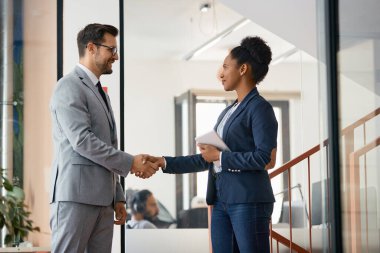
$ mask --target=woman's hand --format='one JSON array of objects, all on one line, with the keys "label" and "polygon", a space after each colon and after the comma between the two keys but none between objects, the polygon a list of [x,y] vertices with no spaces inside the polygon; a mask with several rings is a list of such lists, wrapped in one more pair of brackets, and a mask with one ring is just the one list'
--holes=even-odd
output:
[{"label": "woman's hand", "polygon": [[204,160],[208,161],[206,162],[211,162],[218,161],[220,157],[220,150],[219,150],[214,146],[206,144],[198,144],[198,146],[200,150],[202,156]]}]

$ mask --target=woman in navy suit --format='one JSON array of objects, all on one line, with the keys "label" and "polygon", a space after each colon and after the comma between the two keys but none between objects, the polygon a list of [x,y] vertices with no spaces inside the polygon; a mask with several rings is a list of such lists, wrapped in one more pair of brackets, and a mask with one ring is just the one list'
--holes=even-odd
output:
[{"label": "woman in navy suit", "polygon": [[220,77],[226,91],[237,91],[237,100],[222,112],[215,126],[215,130],[228,146],[231,151],[222,151],[211,145],[199,144],[201,154],[187,156],[151,158],[160,164],[164,173],[172,173],[179,174],[209,170],[207,193],[207,204],[213,205],[211,223],[211,231],[212,245],[214,253],[229,253],[233,251],[235,238],[240,253],[265,253],[270,251],[269,242],[269,223],[273,209],[274,197],[268,173],[266,169],[274,166],[274,157],[271,162],[271,152],[275,153],[277,142],[277,132],[278,126],[272,106],[258,93],[257,86],[266,76],[271,58],[271,50],[264,40],[258,37],[248,37],[243,39],[240,46],[235,47],[225,59]]}]

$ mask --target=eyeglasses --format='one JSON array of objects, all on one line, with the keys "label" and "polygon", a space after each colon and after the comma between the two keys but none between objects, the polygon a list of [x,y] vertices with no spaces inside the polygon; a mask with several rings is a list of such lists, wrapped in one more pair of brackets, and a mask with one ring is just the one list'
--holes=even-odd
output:
[{"label": "eyeglasses", "polygon": [[100,46],[105,47],[111,51],[112,55],[116,55],[118,51],[117,48],[118,47],[113,47],[102,44],[96,43],[92,43],[98,46]]}]

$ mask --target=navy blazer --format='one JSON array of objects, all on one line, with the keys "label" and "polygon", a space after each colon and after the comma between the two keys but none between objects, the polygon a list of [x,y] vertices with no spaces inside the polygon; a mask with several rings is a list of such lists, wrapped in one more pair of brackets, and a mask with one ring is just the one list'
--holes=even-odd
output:
[{"label": "navy blazer", "polygon": [[[275,202],[268,173],[264,166],[269,163],[272,149],[277,147],[277,138],[278,124],[272,106],[261,96],[255,87],[243,100],[235,111],[230,117],[226,123],[223,130],[223,139],[231,151],[223,151],[221,163],[223,171],[217,174],[213,171],[213,163],[209,163],[204,160],[200,154],[195,155],[172,157],[165,157],[167,164],[163,172],[179,174],[209,170],[207,193],[206,201],[210,206],[217,200],[230,204],[237,203],[264,202]],[[226,113],[233,106],[231,105],[224,110],[219,117],[215,126],[215,130]]]}]

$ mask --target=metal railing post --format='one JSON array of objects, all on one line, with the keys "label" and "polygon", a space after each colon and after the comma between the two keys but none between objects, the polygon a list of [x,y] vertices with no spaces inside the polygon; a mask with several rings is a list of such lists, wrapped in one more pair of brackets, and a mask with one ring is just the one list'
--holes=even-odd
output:
[{"label": "metal railing post", "polygon": [[[0,158],[0,166],[8,178],[12,180],[13,174],[13,0],[1,0],[0,3],[0,102],[1,118],[0,131],[1,135]],[[1,247],[4,240],[5,234],[5,227],[1,232]],[[0,193],[4,195],[5,191]]]}]

